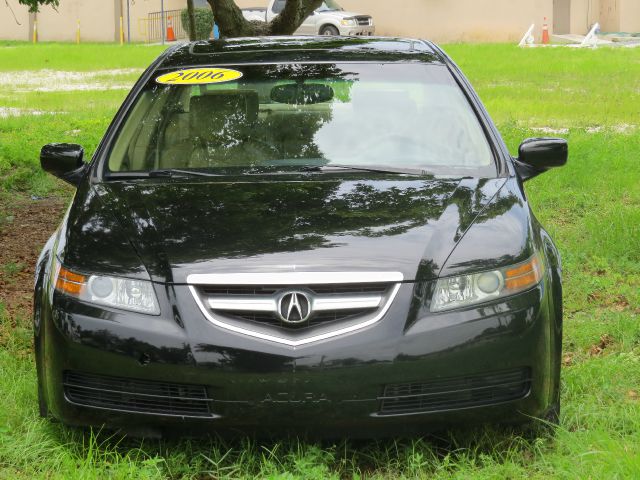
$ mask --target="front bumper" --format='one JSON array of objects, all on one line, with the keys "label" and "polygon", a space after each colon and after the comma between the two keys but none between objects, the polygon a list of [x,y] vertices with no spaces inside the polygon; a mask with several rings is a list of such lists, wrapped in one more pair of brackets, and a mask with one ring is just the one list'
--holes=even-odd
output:
[{"label": "front bumper", "polygon": [[[545,291],[542,286],[488,307],[423,316],[410,306],[415,293],[413,284],[404,284],[389,312],[379,323],[348,335],[296,348],[261,341],[221,329],[204,319],[185,286],[168,287],[168,298],[174,298],[174,305],[164,305],[163,311],[174,312],[170,318],[108,312],[58,296],[50,313],[44,347],[45,394],[51,412],[66,424],[180,428],[196,431],[294,431],[299,434],[364,436],[418,433],[458,423],[483,422],[516,422],[543,414],[551,402],[550,327]],[[81,405],[63,384],[64,377],[78,372],[90,375],[204,387],[210,414],[191,416],[181,410],[175,414],[124,411],[119,408]],[[407,391],[411,398],[430,392],[434,385],[469,384],[473,388],[481,387],[472,380],[506,372],[524,372],[526,384],[509,398],[489,395],[481,402],[446,403],[446,396],[436,409],[404,408],[384,412],[384,399],[390,391]]]},{"label": "front bumper", "polygon": [[338,27],[341,35],[344,36],[373,36],[375,33],[375,26],[361,26],[347,27],[342,25]]}]

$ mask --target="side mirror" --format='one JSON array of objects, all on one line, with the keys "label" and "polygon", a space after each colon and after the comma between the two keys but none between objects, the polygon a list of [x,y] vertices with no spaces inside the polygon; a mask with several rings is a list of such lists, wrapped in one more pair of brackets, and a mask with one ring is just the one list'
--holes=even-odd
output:
[{"label": "side mirror", "polygon": [[568,144],[565,139],[557,138],[531,138],[523,141],[519,148],[519,154],[515,162],[516,169],[523,181],[525,181],[547,171],[549,169],[562,166],[566,164],[568,157]]},{"label": "side mirror", "polygon": [[86,165],[83,160],[84,150],[80,145],[64,143],[55,143],[46,145],[41,149],[40,158],[41,167],[49,173],[65,181],[74,185],[78,184],[83,173]]}]

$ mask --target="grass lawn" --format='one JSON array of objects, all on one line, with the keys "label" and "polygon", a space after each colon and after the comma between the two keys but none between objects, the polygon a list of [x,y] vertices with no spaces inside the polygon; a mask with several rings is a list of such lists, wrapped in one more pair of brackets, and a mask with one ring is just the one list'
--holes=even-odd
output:
[{"label": "grass lawn", "polygon": [[[133,440],[99,432],[85,433],[37,417],[35,371],[32,354],[28,283],[21,285],[33,258],[24,255],[14,259],[6,251],[0,268],[0,459],[0,478],[297,478],[640,478],[640,145],[640,49],[523,49],[505,45],[450,45],[446,48],[474,84],[514,154],[522,138],[557,134],[570,141],[570,165],[532,180],[526,186],[535,213],[553,236],[562,253],[565,272],[565,327],[561,425],[554,434],[525,439],[513,432],[487,427],[411,440],[310,444],[295,440],[266,443],[251,441],[231,443],[215,440]],[[128,89],[142,69],[161,51],[159,47],[0,43],[0,236],[18,223],[18,205],[67,201],[74,191],[38,170],[39,146],[52,141],[81,143],[91,154]],[[30,243],[30,231],[24,231],[24,242]]]}]

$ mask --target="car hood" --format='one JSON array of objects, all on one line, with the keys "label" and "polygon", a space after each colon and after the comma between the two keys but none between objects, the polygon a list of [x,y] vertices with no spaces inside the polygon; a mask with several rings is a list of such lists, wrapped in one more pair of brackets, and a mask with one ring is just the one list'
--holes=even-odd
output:
[{"label": "car hood", "polygon": [[[435,278],[459,240],[477,216],[504,184],[504,179],[395,177],[386,178],[349,178],[291,181],[246,181],[241,182],[165,180],[117,181],[95,185],[93,189],[99,201],[83,208],[92,210],[92,229],[75,228],[67,240],[73,244],[71,263],[82,263],[83,258],[104,258],[96,265],[108,265],[108,256],[119,259],[130,258],[109,250],[113,248],[121,249],[126,237],[154,281],[185,283],[188,274],[304,271],[315,272],[378,271],[401,272],[406,281]],[[96,235],[101,234],[101,248],[96,249]],[[93,236],[92,241],[82,238],[85,234]],[[103,224],[109,232],[98,232]],[[110,247],[109,239],[120,239]],[[82,252],[85,244],[93,251]],[[138,266],[132,265],[128,270],[135,271]]]},{"label": "car hood", "polygon": [[349,18],[359,16],[369,16],[371,15],[366,15],[359,13],[349,11],[335,10],[328,11],[317,11],[316,14],[324,16],[327,16],[339,19]]}]

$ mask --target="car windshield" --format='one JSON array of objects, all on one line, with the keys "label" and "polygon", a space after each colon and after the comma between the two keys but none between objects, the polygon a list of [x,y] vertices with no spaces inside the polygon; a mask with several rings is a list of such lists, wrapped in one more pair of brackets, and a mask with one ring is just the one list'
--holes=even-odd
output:
[{"label": "car windshield", "polygon": [[316,11],[326,11],[343,10],[341,6],[334,0],[325,0],[322,4]]},{"label": "car windshield", "polygon": [[[182,73],[169,70],[158,72],[141,91],[120,128],[109,154],[107,166],[109,172],[146,172],[165,169],[191,169],[221,174],[229,172],[300,171],[305,167],[350,166],[381,166],[417,169],[435,174],[459,174],[473,176],[496,176],[495,161],[484,131],[468,100],[445,66],[432,64],[303,64],[245,65],[226,67],[212,77],[228,81],[217,83],[161,84],[162,77],[172,80]],[[181,74],[191,82],[206,81],[212,73]]]}]

